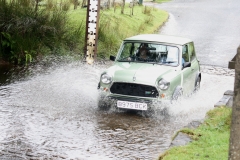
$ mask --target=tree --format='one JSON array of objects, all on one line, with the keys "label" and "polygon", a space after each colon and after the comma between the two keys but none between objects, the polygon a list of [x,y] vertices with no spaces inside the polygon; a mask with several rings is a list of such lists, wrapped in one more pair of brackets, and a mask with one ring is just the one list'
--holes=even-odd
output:
[{"label": "tree", "polygon": [[237,50],[237,52],[235,64],[235,74],[234,93],[233,102],[232,115],[232,119],[230,133],[229,156],[229,160],[239,160],[240,158],[240,45]]}]

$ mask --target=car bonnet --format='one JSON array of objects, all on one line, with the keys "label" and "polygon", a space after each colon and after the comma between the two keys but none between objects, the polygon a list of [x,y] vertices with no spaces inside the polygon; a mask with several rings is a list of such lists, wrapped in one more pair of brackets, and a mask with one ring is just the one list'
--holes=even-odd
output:
[{"label": "car bonnet", "polygon": [[165,75],[173,70],[173,67],[169,66],[165,66],[156,64],[138,63],[131,63],[123,62],[119,62],[114,65],[115,66],[110,67],[109,72],[113,78],[113,81],[118,82],[138,83],[143,84],[149,85],[153,85],[153,87],[156,83],[156,80],[159,79]]}]

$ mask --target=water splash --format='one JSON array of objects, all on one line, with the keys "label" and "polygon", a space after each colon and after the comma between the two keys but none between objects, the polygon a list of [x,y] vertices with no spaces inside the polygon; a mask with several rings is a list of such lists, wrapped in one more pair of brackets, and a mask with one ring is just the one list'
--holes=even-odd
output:
[{"label": "water splash", "polygon": [[201,90],[196,94],[182,100],[180,104],[169,106],[167,114],[156,114],[150,117],[146,117],[136,113],[112,111],[106,112],[97,110],[97,86],[101,72],[106,66],[95,65],[91,66],[76,62],[55,64],[51,67],[47,69],[41,66],[30,69],[32,74],[24,78],[8,85],[0,86],[0,144],[3,155],[16,155],[20,156],[24,159],[30,156],[37,158],[68,159],[94,159],[94,157],[99,157],[99,159],[151,159],[155,158],[168,147],[171,141],[171,136],[179,129],[191,121],[197,119],[203,119],[207,111],[213,108],[213,106],[221,97],[224,91],[233,88],[233,77],[221,76],[202,74],[202,79]]}]

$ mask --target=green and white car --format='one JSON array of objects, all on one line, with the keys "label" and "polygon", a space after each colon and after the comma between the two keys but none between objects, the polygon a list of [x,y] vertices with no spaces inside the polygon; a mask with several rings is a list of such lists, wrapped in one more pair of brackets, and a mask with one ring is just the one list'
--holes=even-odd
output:
[{"label": "green and white car", "polygon": [[[124,39],[118,53],[116,56],[110,56],[110,59],[114,61],[114,64],[102,73],[100,77],[100,81],[97,88],[100,90],[99,101],[98,107],[108,109],[111,105],[124,109],[143,110],[147,110],[151,108],[151,105],[156,103],[161,105],[161,102],[171,102],[178,99],[179,96],[188,96],[200,88],[201,76],[200,67],[196,55],[193,41],[189,39],[180,37],[171,36],[156,34],[144,34],[135,36]],[[142,45],[147,46],[147,58],[145,59],[139,58],[139,52]]]}]

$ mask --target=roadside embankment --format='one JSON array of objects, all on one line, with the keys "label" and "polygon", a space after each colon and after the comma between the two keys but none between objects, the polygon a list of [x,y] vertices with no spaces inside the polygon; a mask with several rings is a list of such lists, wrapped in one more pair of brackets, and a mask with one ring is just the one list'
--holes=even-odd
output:
[{"label": "roadside embankment", "polygon": [[230,107],[222,106],[221,107],[217,107],[211,110],[206,114],[206,118],[203,122],[199,121],[195,121],[191,123],[176,133],[170,146],[170,149],[166,151],[161,155],[160,154],[159,160],[175,160],[173,159],[181,160],[204,159],[218,160],[221,159],[227,159],[228,155],[229,141],[230,134],[231,114],[232,110]]}]

